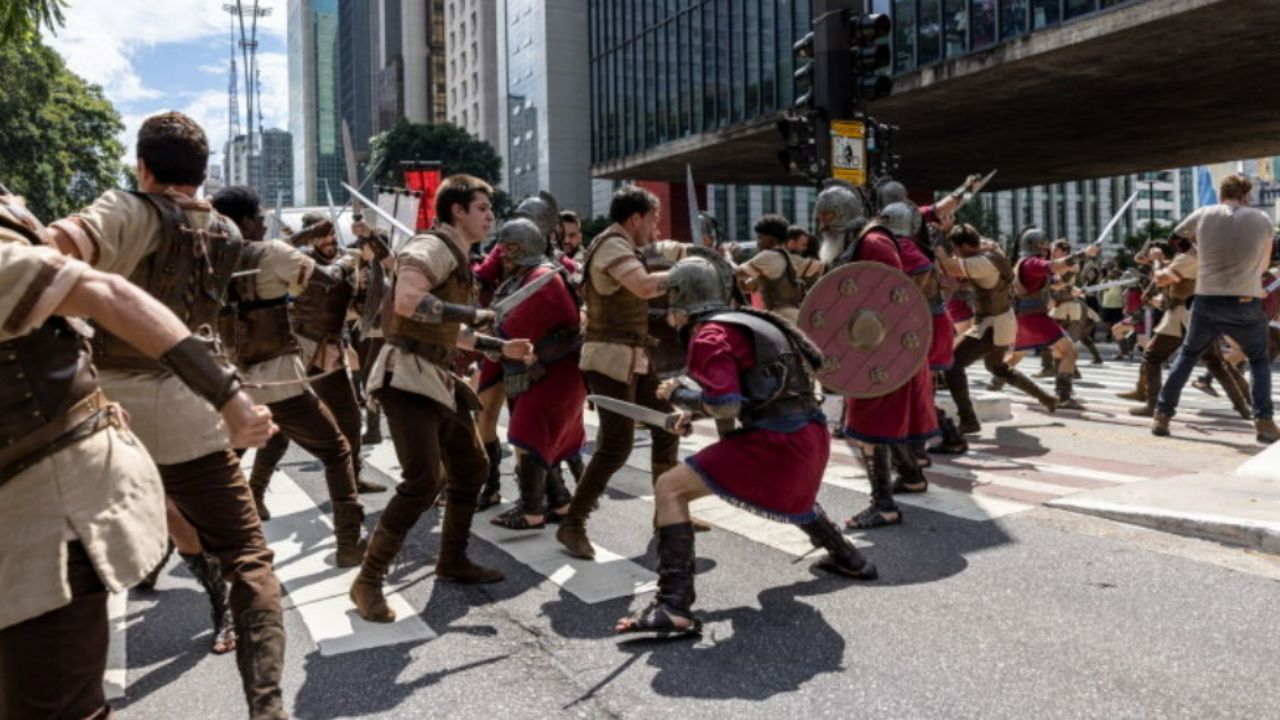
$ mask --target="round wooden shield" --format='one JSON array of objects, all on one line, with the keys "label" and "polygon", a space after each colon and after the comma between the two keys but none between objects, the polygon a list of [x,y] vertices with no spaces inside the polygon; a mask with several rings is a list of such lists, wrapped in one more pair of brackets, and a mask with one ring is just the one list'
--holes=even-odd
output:
[{"label": "round wooden shield", "polygon": [[881,263],[857,262],[842,266],[823,276],[808,293],[800,309],[799,326],[824,354],[824,363],[816,375],[824,386],[847,397],[871,398],[884,396],[899,388],[918,373],[927,361],[932,335],[932,317],[925,297],[914,281],[901,271]]}]

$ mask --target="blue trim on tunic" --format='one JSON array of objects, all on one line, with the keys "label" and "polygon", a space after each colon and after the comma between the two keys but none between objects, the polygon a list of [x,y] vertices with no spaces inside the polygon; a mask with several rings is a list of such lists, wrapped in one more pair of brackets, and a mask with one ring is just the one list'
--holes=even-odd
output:
[{"label": "blue trim on tunic", "polygon": [[940,428],[929,433],[892,438],[873,436],[859,433],[846,425],[843,429],[844,435],[848,438],[871,444],[893,445],[918,444],[941,435]]},{"label": "blue trim on tunic", "polygon": [[684,463],[693,469],[700,477],[709,490],[724,501],[734,506],[770,520],[791,524],[805,524],[817,520],[819,516],[816,506],[807,512],[798,514],[788,514],[762,508],[737,497],[721,486],[702,468],[697,464],[696,455],[685,460]]}]

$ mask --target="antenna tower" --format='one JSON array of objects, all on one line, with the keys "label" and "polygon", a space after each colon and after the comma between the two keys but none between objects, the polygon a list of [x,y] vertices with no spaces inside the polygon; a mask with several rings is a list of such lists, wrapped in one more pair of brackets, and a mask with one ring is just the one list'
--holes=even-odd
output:
[{"label": "antenna tower", "polygon": [[[257,34],[258,19],[272,14],[272,8],[260,6],[258,0],[253,0],[251,6],[243,0],[237,0],[234,4],[223,4],[221,9],[230,14],[232,22],[231,37],[233,45],[231,50],[232,62],[231,98],[230,102],[232,143],[239,132],[235,48],[240,47],[245,87],[246,107],[246,169],[252,167],[257,170],[256,178],[252,172],[247,179],[250,185],[262,185],[262,160],[255,134],[255,101],[258,105],[257,136],[262,132],[260,93],[258,82],[260,75],[257,64],[256,52],[258,47]],[[237,21],[239,29],[238,42],[235,33]],[[251,20],[246,29],[246,16]]]}]

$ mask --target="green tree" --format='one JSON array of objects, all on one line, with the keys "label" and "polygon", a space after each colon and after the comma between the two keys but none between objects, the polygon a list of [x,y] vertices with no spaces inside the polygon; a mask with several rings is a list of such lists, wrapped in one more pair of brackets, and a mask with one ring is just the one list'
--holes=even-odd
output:
[{"label": "green tree", "polygon": [[0,45],[30,40],[42,25],[51,32],[56,32],[64,23],[63,8],[67,6],[66,0],[3,0],[0,4]]},{"label": "green tree", "polygon": [[402,119],[390,129],[371,138],[371,164],[379,167],[373,182],[378,185],[403,186],[401,162],[424,161],[440,161],[444,176],[461,173],[471,174],[493,185],[501,181],[502,159],[489,143],[476,139],[460,127],[447,123],[433,125],[414,123]]},{"label": "green tree", "polygon": [[35,37],[22,41],[0,46],[0,67],[6,68],[4,89],[0,96],[0,180],[15,193],[26,196],[30,209],[45,221],[63,216],[89,203],[104,190],[119,185],[123,147],[116,137],[124,129],[119,115],[97,86],[89,84],[67,69],[61,57]]},{"label": "green tree", "polygon": [[583,221],[580,228],[584,239],[584,243],[588,243],[595,237],[601,233],[611,225],[612,221],[606,216],[597,216]]},{"label": "green tree", "polygon": [[962,207],[956,214],[956,223],[968,223],[978,230],[983,237],[995,239],[998,231],[998,217],[994,210],[987,207],[986,203],[978,200]]},{"label": "green tree", "polygon": [[1117,250],[1114,259],[1118,267],[1125,269],[1135,266],[1134,257],[1150,240],[1162,241],[1168,238],[1171,232],[1169,227],[1150,220],[1148,223],[1136,229],[1134,233],[1126,235],[1122,241],[1122,247]]}]

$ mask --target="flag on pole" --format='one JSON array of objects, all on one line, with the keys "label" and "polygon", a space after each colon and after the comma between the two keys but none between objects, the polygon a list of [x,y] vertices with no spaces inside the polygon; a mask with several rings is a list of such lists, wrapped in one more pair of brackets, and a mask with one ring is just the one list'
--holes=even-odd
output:
[{"label": "flag on pole", "polygon": [[1209,205],[1214,205],[1218,203],[1217,193],[1213,179],[1208,166],[1197,166],[1195,171],[1196,175],[1196,201],[1197,207],[1203,207]]}]

